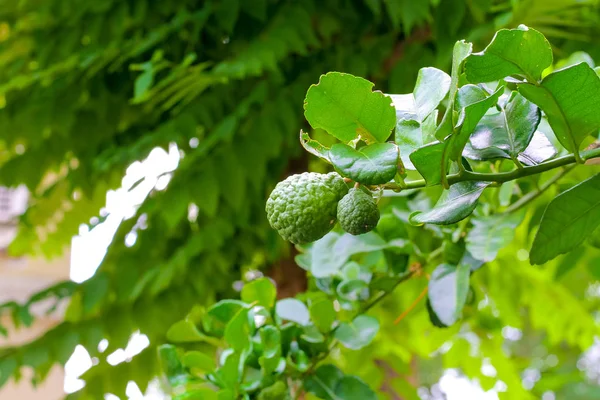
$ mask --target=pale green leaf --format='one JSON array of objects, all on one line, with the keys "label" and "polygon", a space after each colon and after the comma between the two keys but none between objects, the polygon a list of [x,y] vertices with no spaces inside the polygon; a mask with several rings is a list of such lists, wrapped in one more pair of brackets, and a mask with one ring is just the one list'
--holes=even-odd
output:
[{"label": "pale green leaf", "polygon": [[300,325],[307,326],[310,322],[310,318],[309,311],[305,304],[299,300],[291,298],[283,299],[278,301],[276,305],[276,313],[281,319],[294,322]]},{"label": "pale green leaf", "polygon": [[436,68],[431,67],[427,67],[419,70],[417,79],[413,94],[415,101],[416,111],[419,121],[424,121],[426,117],[430,115],[438,106],[442,100],[446,97],[450,88],[451,78],[448,74]]},{"label": "pale green leaf", "polygon": [[255,303],[268,309],[271,309],[275,303],[276,297],[276,289],[274,283],[268,278],[260,278],[246,284],[242,289],[241,296],[242,301],[249,303]]},{"label": "pale green leaf", "polygon": [[360,315],[351,322],[350,323],[342,322],[335,332],[335,338],[341,342],[346,347],[350,349],[357,350],[362,348],[370,344],[377,333],[379,329],[379,323],[377,319],[366,315]]},{"label": "pale green leaf", "polygon": [[446,326],[451,326],[460,319],[467,297],[469,285],[470,267],[466,265],[461,264],[457,266],[448,264],[441,264],[432,272],[429,284],[428,296],[430,307],[439,321]]},{"label": "pale green leaf", "polygon": [[320,77],[319,83],[310,87],[305,98],[304,109],[306,118],[313,128],[321,128],[341,141],[347,143],[359,137],[371,142],[384,142],[390,135],[395,123],[395,111],[391,104],[391,99],[380,92],[372,92],[373,83],[361,78],[348,74],[336,72],[331,72]]},{"label": "pale green leaf", "polygon": [[525,214],[521,212],[516,212],[508,215],[500,214],[484,217],[472,218],[473,227],[466,238],[466,243],[467,249],[474,258],[486,262],[493,261],[500,250],[508,245],[513,239],[515,235],[515,229],[520,224]]}]

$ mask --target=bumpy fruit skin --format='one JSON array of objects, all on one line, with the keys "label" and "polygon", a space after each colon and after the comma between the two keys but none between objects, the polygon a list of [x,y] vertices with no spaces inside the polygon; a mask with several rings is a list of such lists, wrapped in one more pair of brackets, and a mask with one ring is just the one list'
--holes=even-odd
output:
[{"label": "bumpy fruit skin", "polygon": [[380,217],[380,212],[372,197],[359,189],[353,188],[340,201],[338,205],[337,216],[341,226],[345,231],[353,235],[358,235],[366,233],[372,230],[376,227]]},{"label": "bumpy fruit skin", "polygon": [[313,173],[304,173],[291,176],[277,184],[266,203],[266,210],[268,219],[271,225],[284,239],[296,244],[302,244],[312,242],[321,238],[331,230],[335,224],[336,220],[337,205],[339,201],[348,191],[348,187],[340,176],[336,173],[323,174]]}]

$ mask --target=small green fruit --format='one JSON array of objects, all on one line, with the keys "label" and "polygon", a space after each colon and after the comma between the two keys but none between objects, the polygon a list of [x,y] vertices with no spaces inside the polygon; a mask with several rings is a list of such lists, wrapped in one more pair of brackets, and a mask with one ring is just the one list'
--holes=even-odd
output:
[{"label": "small green fruit", "polygon": [[323,174],[313,173],[303,173],[294,175],[277,184],[266,203],[266,210],[268,219],[272,227],[285,239],[295,244],[300,244],[312,242],[321,238],[331,230],[335,224],[336,220],[337,205],[339,201],[348,191],[348,187],[338,173]]},{"label": "small green fruit", "polygon": [[345,231],[353,235],[358,235],[366,233],[372,230],[376,227],[380,217],[380,212],[372,197],[359,189],[354,188],[349,191],[347,195],[342,198],[338,204],[337,216],[341,226]]}]

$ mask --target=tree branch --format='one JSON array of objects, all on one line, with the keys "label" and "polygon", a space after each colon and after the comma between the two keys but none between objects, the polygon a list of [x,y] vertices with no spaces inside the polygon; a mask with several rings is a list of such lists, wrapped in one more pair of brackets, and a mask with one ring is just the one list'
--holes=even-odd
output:
[{"label": "tree branch", "polygon": [[[502,183],[529,176],[534,175],[568,165],[580,163],[574,153],[566,156],[561,157],[536,165],[513,170],[509,172],[491,173],[481,173],[468,171],[464,170],[458,173],[447,175],[446,179],[449,185],[452,185],[460,182],[469,181],[476,181]],[[405,182],[404,188],[395,183],[390,183],[383,185],[383,189],[395,190],[424,188],[428,185],[424,179]],[[585,161],[596,158],[600,158],[600,148],[587,150],[580,153],[581,160]]]}]

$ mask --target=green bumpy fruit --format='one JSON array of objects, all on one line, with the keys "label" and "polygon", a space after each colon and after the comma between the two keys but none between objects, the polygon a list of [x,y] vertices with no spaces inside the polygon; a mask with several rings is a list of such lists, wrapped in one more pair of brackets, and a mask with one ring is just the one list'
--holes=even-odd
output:
[{"label": "green bumpy fruit", "polygon": [[348,187],[338,173],[323,174],[313,173],[303,173],[297,175],[293,175],[278,183],[266,202],[266,210],[268,219],[271,225],[284,239],[296,244],[302,244],[312,242],[321,238],[331,230],[335,224],[336,220],[337,205],[339,201],[348,191]]},{"label": "green bumpy fruit", "polygon": [[372,230],[376,227],[380,217],[380,212],[372,197],[359,189],[354,188],[349,191],[347,195],[342,198],[338,205],[337,216],[341,226],[345,231],[353,235],[358,235],[366,233]]}]

